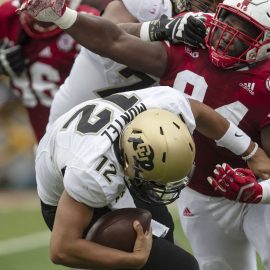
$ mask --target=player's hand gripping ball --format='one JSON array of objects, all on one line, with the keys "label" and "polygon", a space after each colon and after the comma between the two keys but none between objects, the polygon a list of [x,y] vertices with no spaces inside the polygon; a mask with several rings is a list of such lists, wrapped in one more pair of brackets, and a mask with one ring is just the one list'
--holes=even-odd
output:
[{"label": "player's hand gripping ball", "polygon": [[135,242],[137,235],[133,227],[134,220],[138,220],[142,226],[144,232],[150,228],[151,218],[152,218],[151,214],[148,210],[137,208],[125,208],[112,211],[106,214],[99,219],[97,221],[91,228],[87,235],[87,239],[91,241],[95,242],[101,245],[125,251],[132,252],[134,247]]}]

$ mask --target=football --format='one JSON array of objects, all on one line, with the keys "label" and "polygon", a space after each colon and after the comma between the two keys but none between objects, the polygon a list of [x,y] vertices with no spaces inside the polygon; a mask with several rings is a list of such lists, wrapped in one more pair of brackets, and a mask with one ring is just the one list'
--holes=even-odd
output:
[{"label": "football", "polygon": [[150,212],[148,210],[137,208],[125,208],[112,211],[104,215],[99,219],[96,222],[90,229],[87,235],[87,240],[89,240],[105,246],[129,252],[132,252],[135,242],[137,234],[133,227],[134,220],[138,220],[141,224],[143,228],[144,232],[149,229],[152,217]]}]

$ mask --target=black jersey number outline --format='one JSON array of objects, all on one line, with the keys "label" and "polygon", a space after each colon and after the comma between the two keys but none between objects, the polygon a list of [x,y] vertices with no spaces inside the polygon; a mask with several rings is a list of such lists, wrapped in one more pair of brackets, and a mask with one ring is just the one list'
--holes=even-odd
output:
[{"label": "black jersey number outline", "polygon": [[[83,134],[96,133],[100,131],[104,126],[110,122],[111,118],[111,111],[107,109],[102,110],[97,116],[99,117],[99,120],[92,124],[88,122],[96,106],[95,104],[88,104],[80,109],[72,115],[70,119],[64,124],[63,129],[66,129],[74,119],[76,119],[79,114],[81,114],[80,118],[77,125],[76,130],[77,131]],[[120,94],[116,94],[103,99],[115,104],[120,107],[124,111],[130,108],[140,100],[134,95],[128,97]],[[99,165],[97,166],[96,170],[99,171],[105,166],[110,168],[108,168],[103,171],[102,174],[110,184],[112,181],[109,177],[117,174],[116,168],[114,164],[110,163],[106,165],[108,158],[104,156],[101,158],[103,158]]]},{"label": "black jersey number outline", "polygon": [[[93,124],[89,122],[89,120],[96,106],[95,104],[88,104],[81,108],[71,116],[71,118],[64,124],[63,129],[66,129],[77,116],[80,115],[80,118],[76,127],[76,131],[82,134],[97,133],[106,125],[111,121],[111,116],[112,112],[108,109],[103,110],[97,114],[98,120]],[[119,94],[115,94],[104,99],[120,107],[124,111],[128,110],[140,100],[134,95],[129,97]]]},{"label": "black jersey number outline", "polygon": [[96,91],[96,94],[103,98],[116,93],[123,92],[132,91],[141,89],[146,88],[153,86],[156,82],[157,81],[150,76],[142,72],[131,69],[127,67],[125,67],[125,68],[119,71],[119,72],[123,77],[127,79],[131,77],[131,76],[135,76],[137,78],[141,80],[137,82],[130,85],[110,88],[99,90]]},{"label": "black jersey number outline", "polygon": [[[113,181],[110,178],[110,176],[116,175],[117,172],[116,169],[115,165],[111,163],[107,164],[105,163],[107,163],[108,159],[106,156],[102,156],[102,159],[98,166],[97,165],[96,171],[100,172],[103,167],[106,167],[104,168],[108,167],[110,168],[105,169],[102,174],[106,179],[110,184]],[[107,167],[104,166],[107,165],[105,166]]]}]

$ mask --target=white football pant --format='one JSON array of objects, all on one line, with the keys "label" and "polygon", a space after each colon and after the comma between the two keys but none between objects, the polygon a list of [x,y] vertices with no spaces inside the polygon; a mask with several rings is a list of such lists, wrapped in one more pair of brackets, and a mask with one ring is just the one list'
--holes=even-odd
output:
[{"label": "white football pant", "polygon": [[224,198],[205,196],[187,187],[181,193],[180,197],[177,202],[178,211],[184,232],[190,243],[194,254],[200,265],[200,270],[256,270],[256,250],[260,256],[266,270],[270,270],[270,205],[260,204],[245,204],[231,201]]}]

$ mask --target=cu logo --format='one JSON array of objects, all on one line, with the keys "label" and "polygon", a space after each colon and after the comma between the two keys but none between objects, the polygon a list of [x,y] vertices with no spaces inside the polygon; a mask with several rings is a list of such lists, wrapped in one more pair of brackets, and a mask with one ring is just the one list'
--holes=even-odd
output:
[{"label": "cu logo", "polygon": [[133,157],[136,161],[136,166],[141,169],[150,170],[152,170],[154,167],[153,161],[154,159],[154,152],[152,148],[149,144],[146,144],[139,134],[134,134],[127,140],[133,145],[134,153],[135,154]]},{"label": "cu logo", "polygon": [[137,159],[141,162],[149,161],[149,158],[151,154],[151,150],[148,144],[147,146],[145,143],[140,143],[142,144],[139,144],[137,149],[136,150]]}]

